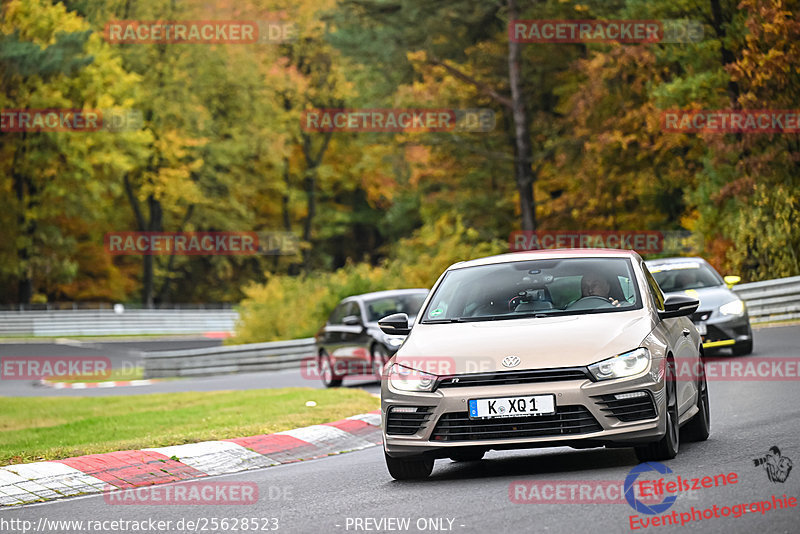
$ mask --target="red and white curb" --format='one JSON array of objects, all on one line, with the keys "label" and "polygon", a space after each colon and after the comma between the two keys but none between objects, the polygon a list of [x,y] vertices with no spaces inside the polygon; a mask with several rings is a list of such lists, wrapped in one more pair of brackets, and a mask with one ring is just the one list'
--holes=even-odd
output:
[{"label": "red and white curb", "polygon": [[342,420],[278,433],[165,447],[115,452],[83,456],[61,460],[11,465],[0,468],[0,506],[11,506],[57,499],[71,496],[147,486],[216,475],[233,473],[316,458],[371,447],[381,443],[380,410],[350,417]]},{"label": "red and white curb", "polygon": [[40,379],[39,385],[56,389],[81,389],[104,388],[135,386],[141,386],[152,385],[159,380],[148,379],[121,381],[87,382],[79,382],[75,383],[69,382],[55,382],[45,379]]}]

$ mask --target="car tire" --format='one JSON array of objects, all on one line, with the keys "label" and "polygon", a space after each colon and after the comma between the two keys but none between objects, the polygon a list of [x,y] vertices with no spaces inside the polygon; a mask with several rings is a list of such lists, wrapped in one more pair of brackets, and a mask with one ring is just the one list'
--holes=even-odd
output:
[{"label": "car tire", "polygon": [[372,361],[371,363],[373,374],[377,381],[381,382],[383,378],[383,369],[385,365],[389,360],[388,351],[382,344],[376,344],[372,349]]},{"label": "car tire", "polygon": [[478,461],[482,460],[485,454],[486,450],[476,449],[466,449],[452,452],[449,457],[452,461],[457,462],[471,462]]},{"label": "car tire", "polygon": [[697,390],[699,391],[697,406],[699,410],[697,414],[681,429],[684,434],[685,441],[703,441],[707,440],[710,434],[710,407],[708,389],[705,373],[704,372]]},{"label": "car tire", "polygon": [[666,367],[665,385],[666,391],[666,431],[664,436],[658,441],[641,446],[635,447],[636,456],[640,462],[669,460],[674,458],[678,455],[680,440],[680,432],[677,397],[677,387],[674,361],[668,360]]},{"label": "car tire", "polygon": [[433,469],[434,459],[421,456],[414,457],[396,458],[391,457],[384,451],[387,468],[391,476],[396,480],[419,480],[427,478],[431,473]]},{"label": "car tire", "polygon": [[753,340],[751,339],[746,341],[736,343],[732,348],[733,355],[738,356],[743,356],[751,354],[753,351]]},{"label": "car tire", "polygon": [[330,356],[324,352],[320,356],[319,361],[320,377],[326,388],[338,387],[341,386],[343,379],[341,376],[335,375],[330,359]]}]

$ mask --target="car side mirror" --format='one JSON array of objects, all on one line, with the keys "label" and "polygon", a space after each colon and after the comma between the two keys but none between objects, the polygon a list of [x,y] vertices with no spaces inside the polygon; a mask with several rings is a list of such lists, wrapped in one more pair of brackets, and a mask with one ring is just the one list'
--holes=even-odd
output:
[{"label": "car side mirror", "polygon": [[342,320],[343,324],[349,326],[363,326],[363,323],[360,317],[356,315],[345,316]]},{"label": "car side mirror", "polygon": [[696,311],[700,303],[698,299],[683,295],[672,295],[666,298],[663,311],[659,310],[658,314],[661,319],[664,319],[691,315]]},{"label": "car side mirror", "polygon": [[410,331],[408,314],[404,313],[396,313],[385,317],[378,321],[378,325],[383,332],[390,335],[407,335]]},{"label": "car side mirror", "polygon": [[724,277],[724,281],[725,283],[728,287],[730,289],[741,281],[741,277],[736,275],[729,275]]}]

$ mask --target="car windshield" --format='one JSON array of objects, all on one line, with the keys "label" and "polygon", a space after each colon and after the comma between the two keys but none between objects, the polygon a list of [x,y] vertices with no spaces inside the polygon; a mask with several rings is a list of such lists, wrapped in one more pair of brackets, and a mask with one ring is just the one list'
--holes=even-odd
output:
[{"label": "car windshield", "polygon": [[424,314],[423,323],[458,322],[511,319],[534,316],[565,315],[622,311],[641,308],[642,304],[630,261],[624,258],[568,258],[511,262],[463,268],[449,271],[437,289]]},{"label": "car windshield", "polygon": [[406,313],[412,320],[418,314],[419,310],[427,295],[426,293],[420,293],[416,294],[408,294],[383,297],[365,301],[365,304],[367,312],[368,322],[376,322],[386,316],[397,313]]},{"label": "car windshield", "polygon": [[712,270],[708,265],[698,262],[684,262],[680,263],[675,263],[647,266],[651,273],[658,283],[663,292],[673,292],[719,286],[724,283],[717,273]]}]

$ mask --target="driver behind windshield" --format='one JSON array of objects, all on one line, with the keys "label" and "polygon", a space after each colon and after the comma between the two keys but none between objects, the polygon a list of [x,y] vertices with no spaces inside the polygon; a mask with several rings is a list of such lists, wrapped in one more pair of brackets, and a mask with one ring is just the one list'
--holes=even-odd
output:
[{"label": "driver behind windshield", "polygon": [[589,297],[594,296],[606,299],[615,306],[620,307],[620,301],[610,296],[611,288],[610,284],[606,278],[596,273],[591,272],[583,275],[581,282],[582,297]]},{"label": "driver behind windshield", "polygon": [[676,275],[675,280],[675,287],[680,288],[687,288],[692,287],[697,285],[697,278],[695,274],[691,271],[684,271]]}]

